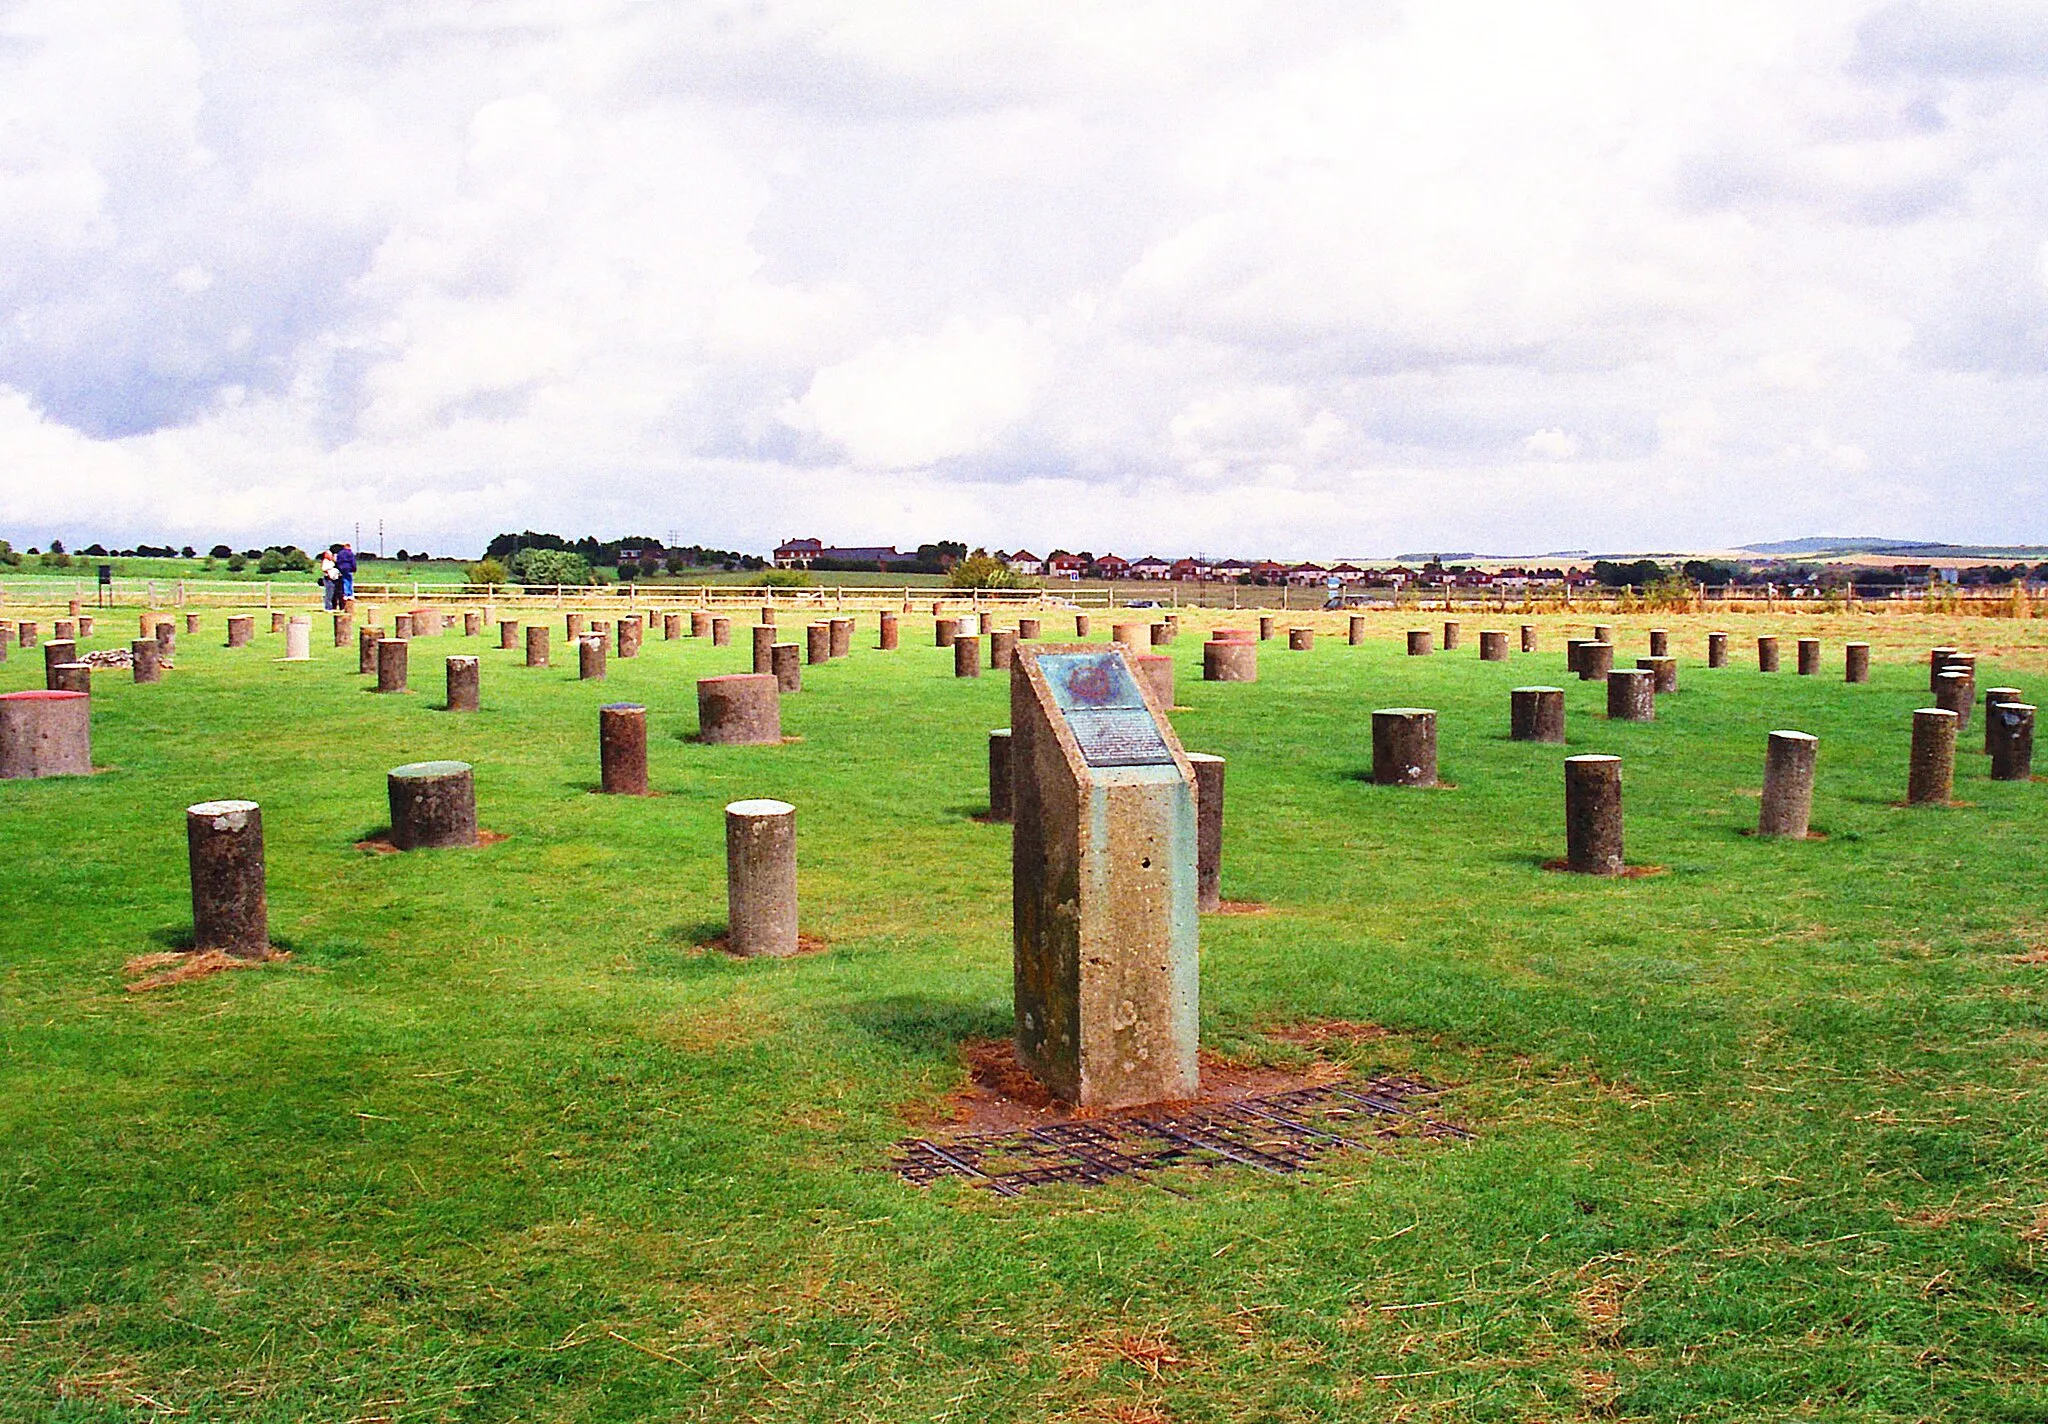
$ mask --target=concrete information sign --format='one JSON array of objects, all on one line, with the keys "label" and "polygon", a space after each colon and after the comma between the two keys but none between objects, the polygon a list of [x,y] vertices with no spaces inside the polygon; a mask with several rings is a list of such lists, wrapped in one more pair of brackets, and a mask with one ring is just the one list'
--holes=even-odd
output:
[{"label": "concrete information sign", "polygon": [[1161,708],[1148,697],[1121,647],[1018,645],[1012,670],[1013,880],[1017,1038],[1020,1058],[1058,1097],[1084,1106],[1114,1107],[1193,1098],[1198,1090],[1197,1039],[1198,974],[1197,851],[1193,772]]}]

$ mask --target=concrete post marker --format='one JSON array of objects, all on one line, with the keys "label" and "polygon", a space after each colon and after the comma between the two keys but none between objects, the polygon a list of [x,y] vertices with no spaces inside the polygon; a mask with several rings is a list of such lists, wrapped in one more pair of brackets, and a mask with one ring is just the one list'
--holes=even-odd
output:
[{"label": "concrete post marker", "polygon": [[602,791],[608,795],[646,795],[649,791],[646,707],[637,704],[616,703],[599,707],[599,741]]},{"label": "concrete post marker", "polygon": [[2035,706],[2021,702],[2000,702],[1986,710],[1987,727],[1992,733],[1990,751],[1992,781],[2030,782],[2036,712]]},{"label": "concrete post marker", "polygon": [[1606,678],[1608,715],[1611,720],[1642,722],[1654,721],[1656,708],[1655,700],[1654,673],[1647,669],[1613,669]]},{"label": "concrete post marker", "polygon": [[1010,822],[1013,818],[1013,787],[1011,758],[1012,740],[1010,728],[992,729],[988,735],[988,784],[989,810],[987,819],[992,822]]},{"label": "concrete post marker", "polygon": [[1613,669],[1614,646],[1602,640],[1583,644],[1580,648],[1578,672],[1581,680],[1605,680]]},{"label": "concrete post marker", "polygon": [[[782,740],[777,679],[773,674],[734,674],[698,680],[699,742],[721,745],[778,745]],[[787,649],[794,665],[795,644],[778,644],[777,650]]]},{"label": "concrete post marker", "polygon": [[1511,693],[1511,740],[1561,744],[1565,741],[1565,705],[1563,688],[1531,686],[1513,689]]},{"label": "concrete post marker", "polygon": [[1725,668],[1728,664],[1728,634],[1724,632],[1711,632],[1708,636],[1708,646],[1707,663],[1710,668]]},{"label": "concrete post marker", "polygon": [[795,819],[795,808],[788,803],[768,798],[732,802],[725,807],[728,884],[728,948],[741,957],[794,955],[799,949]]},{"label": "concrete post marker", "polygon": [[1624,871],[1621,757],[1609,755],[1582,755],[1565,758],[1567,869],[1577,873],[1613,876]]},{"label": "concrete post marker", "polygon": [[1386,708],[1372,712],[1372,737],[1373,783],[1380,786],[1432,787],[1437,784],[1437,739],[1436,716],[1434,709],[1408,708]]},{"label": "concrete post marker", "polygon": [[131,658],[133,681],[140,684],[161,682],[160,645],[152,638],[134,640],[131,644]]},{"label": "concrete post marker", "polygon": [[1943,708],[1925,708],[1914,711],[1909,768],[1907,801],[1910,805],[1945,804],[1951,799],[1955,748],[1959,719],[1953,711]]},{"label": "concrete post marker", "polygon": [[458,712],[477,712],[480,705],[480,680],[481,658],[474,656],[450,656],[445,659],[446,710]]},{"label": "concrete post marker", "polygon": [[795,643],[775,643],[770,648],[772,675],[778,684],[780,693],[787,695],[799,693],[802,688],[802,651]]},{"label": "concrete post marker", "polygon": [[392,844],[403,850],[475,846],[479,843],[472,766],[460,761],[426,761],[393,768],[387,775]]},{"label": "concrete post marker", "polygon": [[1479,634],[1479,656],[1482,661],[1506,661],[1508,654],[1508,633],[1504,630],[1481,630]]},{"label": "concrete post marker", "polygon": [[1805,838],[1808,833],[1819,738],[1796,731],[1772,731],[1768,738],[1758,832],[1759,836]]},{"label": "concrete post marker", "polygon": [[954,661],[954,675],[959,678],[980,678],[982,670],[982,640],[979,634],[956,635],[953,643]]},{"label": "concrete post marker", "polygon": [[1212,639],[1203,646],[1203,676],[1205,681],[1236,682],[1256,682],[1258,646],[1253,641]]},{"label": "concrete post marker", "polygon": [[90,697],[83,693],[60,690],[29,690],[0,695],[0,779],[29,779],[55,776],[91,774]]},{"label": "concrete post marker", "polygon": [[262,959],[269,951],[264,847],[260,807],[255,801],[225,800],[190,805],[186,811],[189,874],[194,920],[194,950],[219,950],[240,958]]},{"label": "concrete post marker", "polygon": [[1221,908],[1220,870],[1225,813],[1225,783],[1226,759],[1217,755],[1189,752],[1187,758],[1195,774],[1197,833],[1197,908],[1199,913],[1213,913]]},{"label": "concrete post marker", "polygon": [[1780,666],[1780,654],[1778,637],[1771,635],[1762,635],[1757,638],[1757,650],[1758,668],[1761,673],[1776,673]]},{"label": "concrete post marker", "polygon": [[607,660],[605,639],[600,634],[586,633],[577,640],[579,680],[604,680],[607,676]]},{"label": "concrete post marker", "polygon": [[1870,645],[1865,642],[1852,642],[1845,645],[1845,682],[1853,684],[1868,683],[1870,674]]},{"label": "concrete post marker", "polygon": [[1816,638],[1799,638],[1796,645],[1797,667],[1797,674],[1801,676],[1813,676],[1819,674],[1821,663],[1821,641]]},{"label": "concrete post marker", "polygon": [[1433,654],[1433,634],[1427,629],[1411,629],[1406,632],[1406,646],[1408,656],[1427,656]]},{"label": "concrete post marker", "polygon": [[407,691],[409,643],[404,639],[386,638],[377,643],[377,693],[401,693]]}]

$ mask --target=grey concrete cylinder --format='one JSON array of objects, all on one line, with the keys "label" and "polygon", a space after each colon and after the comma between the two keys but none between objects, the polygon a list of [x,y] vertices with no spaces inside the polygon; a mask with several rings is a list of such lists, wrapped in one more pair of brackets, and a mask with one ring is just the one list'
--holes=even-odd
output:
[{"label": "grey concrete cylinder", "polygon": [[1868,683],[1870,674],[1870,644],[1863,642],[1852,642],[1845,645],[1845,682],[1852,684]]},{"label": "grey concrete cylinder", "polygon": [[1724,632],[1711,632],[1708,636],[1707,663],[1709,668],[1725,668],[1728,664],[1728,647],[1729,635]]},{"label": "grey concrete cylinder", "polygon": [[550,666],[550,629],[542,625],[533,625],[525,629],[525,666],[532,668],[542,668]]},{"label": "grey concrete cylinder", "polygon": [[393,616],[391,637],[401,640],[408,640],[416,635],[415,618],[411,613],[400,613]]},{"label": "grey concrete cylinder", "polygon": [[1565,701],[1563,688],[1531,686],[1513,689],[1511,693],[1511,740],[1561,744],[1565,742]]},{"label": "grey concrete cylinder", "polygon": [[2016,701],[1999,703],[1986,709],[1987,728],[1992,732],[1990,777],[1995,781],[2030,781],[2032,776],[2031,768],[2036,710],[2034,706]]},{"label": "grey concrete cylinder", "polygon": [[1372,714],[1373,760],[1373,783],[1384,786],[1431,787],[1437,785],[1437,731],[1435,710],[1415,708],[1376,709]]},{"label": "grey concrete cylinder", "polygon": [[[710,632],[711,613],[707,610],[693,610],[690,614],[690,637],[708,637]],[[759,621],[760,625],[774,628],[775,622],[772,609],[762,609]]]},{"label": "grey concrete cylinder", "polygon": [[1567,670],[1575,674],[1580,671],[1580,651],[1592,640],[1586,639],[1567,638],[1566,643],[1566,652]]},{"label": "grey concrete cylinder", "polygon": [[334,613],[332,620],[332,646],[336,648],[347,648],[354,639],[354,621],[352,616],[346,613]]},{"label": "grey concrete cylinder", "polygon": [[1652,656],[1637,659],[1637,667],[1649,671],[1652,675],[1654,692],[1661,696],[1675,693],[1678,689],[1678,663],[1676,658],[1668,656]]},{"label": "grey concrete cylinder", "polygon": [[311,621],[309,615],[289,619],[285,628],[286,645],[285,660],[300,661],[311,660]]},{"label": "grey concrete cylinder", "polygon": [[587,633],[577,640],[579,680],[604,680],[607,676],[607,660],[605,639],[599,635]]},{"label": "grey concrete cylinder", "polygon": [[565,637],[571,640],[581,637],[588,629],[588,615],[578,612],[571,612],[564,615]]},{"label": "grey concrete cylinder", "polygon": [[[736,674],[700,679],[697,684],[700,742],[719,745],[758,745],[779,744],[782,739],[779,705],[781,689],[774,674]],[[795,644],[777,644],[776,649],[787,649],[793,665],[797,650]]]},{"label": "grey concrete cylinder", "polygon": [[358,630],[357,639],[359,661],[358,674],[363,675],[374,674],[376,670],[377,648],[380,636],[374,628],[366,627]]},{"label": "grey concrete cylinder", "polygon": [[227,619],[227,647],[232,648],[246,647],[252,642],[254,622],[252,615],[233,615]]},{"label": "grey concrete cylinder", "polygon": [[407,691],[409,643],[404,639],[386,638],[377,643],[377,693],[401,693]]},{"label": "grey concrete cylinder", "polygon": [[1655,699],[1654,674],[1648,669],[1613,669],[1606,678],[1608,715],[1611,720],[1642,722],[1655,720]]},{"label": "grey concrete cylinder", "polygon": [[428,761],[392,768],[387,777],[392,843],[401,850],[471,847],[479,844],[472,767],[460,761]]},{"label": "grey concrete cylinder", "polygon": [[[202,623],[201,615],[194,613],[187,613],[184,618],[184,632],[188,635],[197,635],[201,630]],[[80,621],[80,630],[82,634],[89,634],[92,626],[92,619],[83,617]]]},{"label": "grey concrete cylinder", "polygon": [[270,615],[271,622],[270,633],[276,634],[284,631],[287,616],[284,612],[273,610]]},{"label": "grey concrete cylinder", "polygon": [[1258,634],[1260,641],[1272,640],[1274,634],[1276,619],[1270,615],[1260,615],[1258,619]]},{"label": "grey concrete cylinder", "polygon": [[728,616],[714,615],[711,621],[711,639],[713,647],[730,645],[732,621]]},{"label": "grey concrete cylinder", "polygon": [[760,606],[757,621],[774,627],[777,622],[777,609],[772,603]]},{"label": "grey concrete cylinder", "polygon": [[938,616],[934,622],[935,647],[947,648],[952,646],[958,633],[958,619]]},{"label": "grey concrete cylinder", "polygon": [[48,690],[90,694],[92,665],[81,662],[69,662],[56,665],[48,670]]},{"label": "grey concrete cylinder", "polygon": [[1951,799],[1955,748],[1959,720],[1954,712],[1944,708],[1924,708],[1914,711],[1907,797],[1908,804],[1945,804]]},{"label": "grey concrete cylinder", "polygon": [[1076,638],[1085,639],[1090,636],[1092,623],[1090,615],[1084,614],[1076,614],[1074,619]]},{"label": "grey concrete cylinder", "polygon": [[1780,666],[1780,651],[1777,636],[1763,635],[1757,638],[1757,654],[1758,668],[1761,673],[1776,673]]},{"label": "grey concrete cylinder", "polygon": [[995,629],[990,632],[990,666],[993,670],[1008,671],[1013,667],[1015,649],[1019,635],[1016,629]]},{"label": "grey concrete cylinder", "polygon": [[1808,834],[1819,738],[1796,731],[1772,731],[1768,738],[1758,831],[1759,836],[1805,838]]},{"label": "grey concrete cylinder", "polygon": [[1288,644],[1290,651],[1312,651],[1314,636],[1314,629],[1305,627],[1296,627],[1288,629]]},{"label": "grey concrete cylinder", "polygon": [[188,806],[186,816],[189,873],[194,925],[194,950],[223,951],[238,958],[261,959],[269,952],[264,845],[259,804],[244,800],[223,800]]},{"label": "grey concrete cylinder", "polygon": [[774,670],[772,653],[778,629],[773,625],[757,624],[751,628],[752,646],[752,671],[757,674],[772,674]]},{"label": "grey concrete cylinder", "polygon": [[1520,627],[1520,650],[1524,653],[1535,653],[1538,649],[1538,639],[1535,625],[1523,623]]},{"label": "grey concrete cylinder", "polygon": [[599,734],[601,789],[604,794],[643,796],[649,794],[647,719],[645,706],[616,702],[599,708]]},{"label": "grey concrete cylinder", "polygon": [[1011,822],[1014,818],[1013,803],[1012,741],[1011,728],[993,729],[988,733],[988,786],[989,808],[987,819],[994,822]]},{"label": "grey concrete cylinder", "polygon": [[75,642],[78,636],[77,619],[58,619],[53,622],[53,640]]},{"label": "grey concrete cylinder", "polygon": [[806,627],[806,662],[814,666],[824,664],[831,659],[832,630],[828,623],[812,623]]},{"label": "grey concrete cylinder", "polygon": [[1189,752],[1187,756],[1195,775],[1197,850],[1197,913],[1213,913],[1221,908],[1220,869],[1225,817],[1225,757]]},{"label": "grey concrete cylinder", "polygon": [[154,640],[158,645],[160,659],[167,664],[173,662],[176,654],[176,638],[174,626],[168,619],[157,623],[154,633]]},{"label": "grey concrete cylinder", "polygon": [[85,693],[57,690],[29,690],[0,695],[0,779],[31,779],[51,776],[91,774],[90,699]]},{"label": "grey concrete cylinder", "polygon": [[1020,617],[1018,621],[1017,635],[1020,640],[1030,641],[1039,639],[1041,635],[1041,619],[1033,617]]},{"label": "grey concrete cylinder", "polygon": [[131,659],[133,679],[135,683],[158,683],[162,675],[159,644],[153,639],[136,639],[131,644]]},{"label": "grey concrete cylinder", "polygon": [[1983,751],[1987,754],[1991,753],[1995,732],[1990,714],[1993,707],[1999,702],[2021,703],[2025,701],[2022,689],[2007,687],[1986,688],[1982,698],[1984,713]]},{"label": "grey concrete cylinder", "polygon": [[897,650],[900,645],[899,615],[891,611],[884,611],[879,616],[878,650],[889,651]]},{"label": "grey concrete cylinder", "polygon": [[629,659],[637,656],[643,641],[644,634],[642,620],[637,616],[630,616],[617,621],[617,656],[622,659]]},{"label": "grey concrete cylinder", "polygon": [[1481,661],[1506,661],[1508,656],[1508,633],[1504,630],[1481,630],[1479,634],[1479,656]]},{"label": "grey concrete cylinder", "polygon": [[1957,715],[1957,732],[1966,731],[1974,701],[1974,680],[1971,674],[1950,668],[1937,679],[1936,705]]},{"label": "grey concrete cylinder", "polygon": [[794,955],[798,949],[798,908],[794,806],[777,800],[759,799],[729,803],[726,808],[728,883],[728,945],[731,952],[742,957]]},{"label": "grey concrete cylinder", "polygon": [[513,650],[519,646],[520,632],[520,623],[516,620],[500,620],[498,624],[499,636],[499,649],[504,650]]},{"label": "grey concrete cylinder", "polygon": [[1603,640],[1583,644],[1580,648],[1578,672],[1581,680],[1602,680],[1608,677],[1613,667],[1614,646]]},{"label": "grey concrete cylinder", "polygon": [[978,635],[957,635],[953,643],[954,661],[954,675],[959,678],[980,678],[982,670],[982,638]]},{"label": "grey concrete cylinder", "polygon": [[1411,629],[1406,632],[1406,648],[1408,656],[1427,656],[1433,653],[1433,634],[1428,630]]},{"label": "grey concrete cylinder", "polygon": [[683,635],[685,626],[685,615],[678,613],[664,613],[661,623],[664,641],[672,641],[680,639]]},{"label": "grey concrete cylinder", "polygon": [[1136,622],[1119,621],[1112,624],[1112,641],[1123,645],[1133,651],[1151,646],[1151,630],[1149,624]]},{"label": "grey concrete cylinder", "polygon": [[34,621],[23,621],[18,624],[18,640],[20,648],[25,651],[36,646],[39,640],[40,632],[38,623]]},{"label": "grey concrete cylinder", "polygon": [[1348,644],[1354,646],[1359,646],[1365,644],[1367,637],[1367,621],[1362,615],[1351,615],[1348,620]]},{"label": "grey concrete cylinder", "polygon": [[1442,648],[1446,651],[1452,651],[1461,646],[1461,626],[1459,622],[1446,620],[1442,626],[1443,637]]},{"label": "grey concrete cylinder", "polygon": [[1937,690],[1939,676],[1947,667],[1949,659],[1960,652],[1959,648],[1948,645],[1942,645],[1931,650],[1929,660],[1929,692]]},{"label": "grey concrete cylinder", "polygon": [[802,687],[802,651],[795,643],[776,643],[771,646],[772,675],[777,682],[780,693],[787,695],[799,693]]},{"label": "grey concrete cylinder", "polygon": [[850,618],[840,617],[831,620],[829,625],[830,637],[830,656],[835,659],[849,657],[851,652],[854,620]]},{"label": "grey concrete cylinder", "polygon": [[482,614],[472,611],[464,611],[464,637],[476,637],[480,635],[482,630]]},{"label": "grey concrete cylinder", "polygon": [[1249,641],[1229,641],[1211,640],[1203,645],[1203,676],[1205,681],[1230,682],[1255,682],[1257,678],[1257,644]]},{"label": "grey concrete cylinder", "polygon": [[54,668],[60,664],[67,664],[76,661],[77,653],[75,640],[53,638],[42,643],[46,687],[54,687],[51,679]]},{"label": "grey concrete cylinder", "polygon": [[1661,628],[1649,629],[1649,655],[1655,658],[1670,657],[1669,644],[1669,631]]},{"label": "grey concrete cylinder", "polygon": [[1816,638],[1799,638],[1797,642],[1797,674],[1801,676],[1815,676],[1821,671],[1821,641]]},{"label": "grey concrete cylinder", "polygon": [[1138,654],[1130,658],[1133,671],[1139,681],[1152,695],[1153,700],[1161,710],[1170,710],[1175,706],[1176,698],[1174,665],[1170,656],[1163,654]]},{"label": "grey concrete cylinder", "polygon": [[1624,863],[1621,757],[1609,755],[1582,755],[1565,758],[1565,809],[1568,869],[1577,873],[1612,876],[1623,873]]},{"label": "grey concrete cylinder", "polygon": [[1593,634],[1591,641],[1612,644],[1614,641],[1612,625],[1594,625]]},{"label": "grey concrete cylinder", "polygon": [[480,677],[481,659],[475,656],[450,656],[445,659],[446,697],[446,710],[458,712],[477,712],[480,705]]}]

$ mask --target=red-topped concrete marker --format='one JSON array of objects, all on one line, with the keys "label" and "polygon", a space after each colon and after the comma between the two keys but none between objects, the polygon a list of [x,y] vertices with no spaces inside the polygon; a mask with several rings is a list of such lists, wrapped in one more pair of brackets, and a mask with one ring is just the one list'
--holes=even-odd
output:
[{"label": "red-topped concrete marker", "polygon": [[0,779],[27,779],[66,775],[91,774],[90,699],[85,693],[63,690],[30,690],[0,695]]}]

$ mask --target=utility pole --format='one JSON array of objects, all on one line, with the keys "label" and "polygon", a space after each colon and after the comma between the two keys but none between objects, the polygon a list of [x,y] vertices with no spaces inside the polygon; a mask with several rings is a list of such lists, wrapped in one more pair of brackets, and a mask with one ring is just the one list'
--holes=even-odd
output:
[{"label": "utility pole", "polygon": [[381,560],[385,554],[385,536],[384,521],[380,518],[378,522],[378,556]]}]

